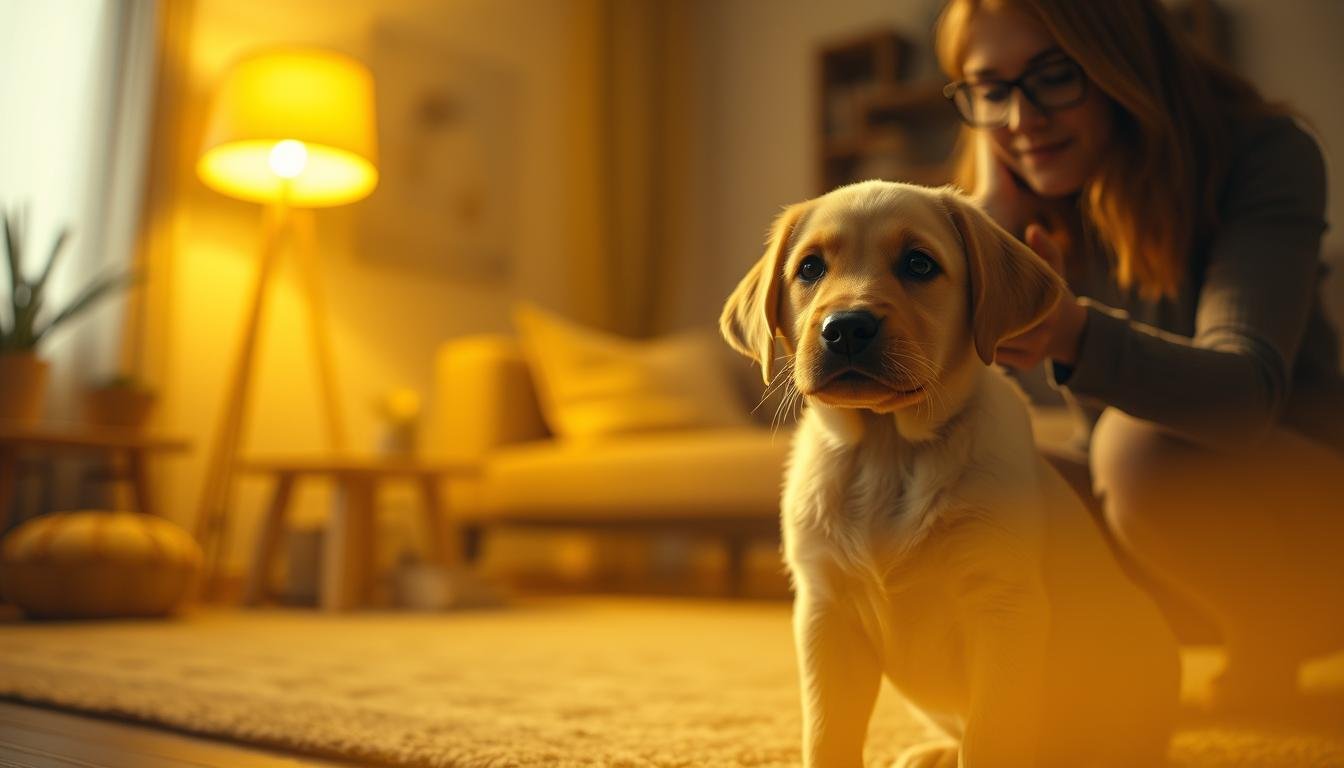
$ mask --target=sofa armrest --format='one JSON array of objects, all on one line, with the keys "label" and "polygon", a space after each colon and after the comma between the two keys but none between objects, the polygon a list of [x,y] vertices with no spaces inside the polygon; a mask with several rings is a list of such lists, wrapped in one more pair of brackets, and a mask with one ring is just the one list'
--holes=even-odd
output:
[{"label": "sofa armrest", "polygon": [[479,461],[499,446],[548,438],[549,434],[541,415],[534,386],[522,350],[515,339],[501,335],[476,335],[451,340],[440,345],[436,355],[433,401],[425,452],[432,457]]}]

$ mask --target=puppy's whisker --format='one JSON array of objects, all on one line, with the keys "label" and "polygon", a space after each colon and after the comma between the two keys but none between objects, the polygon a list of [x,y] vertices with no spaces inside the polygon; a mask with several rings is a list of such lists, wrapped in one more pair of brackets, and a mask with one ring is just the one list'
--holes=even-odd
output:
[{"label": "puppy's whisker", "polygon": [[917,339],[906,337],[899,339],[899,345],[908,346],[920,351],[927,349],[936,348],[936,343],[929,341],[922,341]]},{"label": "puppy's whisker", "polygon": [[[946,404],[942,389],[938,384],[938,369],[927,356],[897,349],[885,350],[883,360],[895,367],[897,376],[907,376],[919,384],[930,396],[921,403],[931,417],[935,416],[935,405],[940,409],[945,409]],[[912,364],[915,368],[907,367],[906,362]]]},{"label": "puppy's whisker", "polygon": [[938,374],[937,368],[929,361],[925,358],[901,353],[888,353],[887,359],[899,364],[902,361],[908,362],[914,365],[918,370],[923,372],[931,378],[936,378]]},{"label": "puppy's whisker", "polygon": [[791,417],[796,420],[797,416],[797,406],[801,399],[801,392],[795,387],[790,387],[785,398],[781,401],[779,410],[777,412],[777,422],[772,424],[772,434],[777,433],[778,429],[784,425],[785,420]]},{"label": "puppy's whisker", "polygon": [[[917,379],[922,378],[927,378],[931,380],[936,380],[939,373],[938,369],[925,357],[890,351],[883,355],[885,361],[899,368],[901,372],[908,373]],[[906,363],[912,364],[913,368],[907,367]]]},{"label": "puppy's whisker", "polygon": [[779,394],[782,390],[784,394],[777,403],[771,419],[771,428],[772,434],[777,434],[778,430],[791,415],[795,415],[793,405],[797,401],[799,394],[794,381],[794,374],[796,367],[796,356],[792,355],[785,358],[779,358],[785,360],[785,364],[773,379],[753,413],[767,400]]},{"label": "puppy's whisker", "polygon": [[920,342],[910,339],[902,339],[887,350],[887,353],[901,355],[931,363],[931,358],[927,350],[936,348],[931,344],[928,348]]},{"label": "puppy's whisker", "polygon": [[916,409],[921,408],[925,409],[931,418],[934,414],[934,408],[933,401],[940,398],[940,394],[933,379],[919,376],[902,365],[897,363],[904,373],[908,374],[909,378],[916,382],[928,395],[916,404]]},{"label": "puppy's whisker", "polygon": [[[787,419],[791,418],[797,420],[804,402],[803,394],[796,386],[796,367],[797,356],[795,355],[789,360],[788,367],[789,376],[784,380],[783,386],[787,387],[785,395],[777,407],[775,417],[772,421],[772,430],[777,432]],[[820,377],[822,370],[822,366],[818,361],[813,361],[809,364],[807,372],[808,377],[814,380]]]},{"label": "puppy's whisker", "polygon": [[779,392],[780,388],[791,383],[791,376],[794,365],[794,356],[777,358],[785,360],[785,364],[766,387],[759,401],[750,413],[754,414],[768,400]]},{"label": "puppy's whisker", "polygon": [[786,419],[789,407],[789,403],[792,398],[794,390],[790,388],[778,402],[771,421],[771,428],[772,434],[776,434]]},{"label": "puppy's whisker", "polygon": [[788,404],[793,395],[794,387],[792,383],[792,376],[787,376],[781,384],[783,395],[779,398],[771,419],[771,426],[772,434],[777,432],[779,428],[783,424],[788,407]]},{"label": "puppy's whisker", "polygon": [[931,416],[935,405],[945,412],[948,407],[945,395],[945,388],[940,385],[941,377],[941,372],[933,361],[924,356],[919,356],[918,360],[927,370],[927,376],[926,387],[933,396],[932,400],[928,405]]},{"label": "puppy's whisker", "polygon": [[765,398],[778,393],[781,389],[790,385],[795,366],[795,362],[793,358],[786,358],[784,364],[781,369],[775,376],[766,391]]},{"label": "puppy's whisker", "polygon": [[[796,387],[790,389],[785,405],[784,418],[786,419],[790,418],[796,421],[798,417],[800,404],[802,398],[801,393]],[[783,419],[780,425],[783,426]]]}]

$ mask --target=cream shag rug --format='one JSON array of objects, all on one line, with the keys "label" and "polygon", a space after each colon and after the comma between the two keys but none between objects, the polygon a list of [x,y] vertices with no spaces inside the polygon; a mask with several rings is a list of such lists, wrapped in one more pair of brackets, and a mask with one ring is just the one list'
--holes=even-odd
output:
[{"label": "cream shag rug", "polygon": [[[504,610],[439,614],[322,614],[290,611],[200,612],[172,622],[0,623],[0,696],[125,717],[233,740],[364,762],[411,766],[796,766],[799,719],[788,607],[780,604],[634,599],[567,598],[524,602]],[[1296,724],[1222,723],[1188,715],[1173,744],[1174,765],[1190,768],[1344,766],[1344,656],[1308,668],[1307,684],[1326,709]],[[904,746],[924,740],[929,733],[890,689],[884,690],[870,732],[868,765],[888,766]],[[1187,657],[1187,698],[1196,698],[1217,667],[1217,657],[1195,653]]]}]

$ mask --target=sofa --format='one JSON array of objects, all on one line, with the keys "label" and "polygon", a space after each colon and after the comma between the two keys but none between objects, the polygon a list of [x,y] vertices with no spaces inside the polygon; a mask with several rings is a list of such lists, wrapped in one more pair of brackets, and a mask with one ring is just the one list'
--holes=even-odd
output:
[{"label": "sofa", "polygon": [[[452,515],[468,561],[476,559],[489,532],[510,527],[687,534],[720,540],[726,550],[730,591],[741,591],[746,550],[754,538],[778,541],[779,501],[793,418],[780,410],[778,395],[763,402],[759,367],[731,351],[712,329],[691,330],[647,340],[634,340],[596,330],[535,306],[519,305],[514,311],[515,334],[474,335],[451,340],[438,347],[425,455],[468,465],[475,470],[451,488]],[[1069,444],[1074,421],[1058,407],[1033,411],[1038,440],[1044,444]]]},{"label": "sofa", "polygon": [[539,391],[534,364],[517,336],[478,335],[455,339],[440,345],[435,364],[435,393],[427,430],[426,455],[474,464],[476,473],[452,489],[452,513],[467,561],[476,560],[489,533],[506,527],[666,533],[715,538],[726,548],[729,592],[741,591],[744,553],[753,540],[777,541],[780,487],[790,439],[789,427],[770,428],[773,403],[751,412],[762,391],[758,370],[713,339],[712,365],[726,371],[736,390],[729,399],[739,418],[724,424],[672,425],[579,439],[557,435]]}]

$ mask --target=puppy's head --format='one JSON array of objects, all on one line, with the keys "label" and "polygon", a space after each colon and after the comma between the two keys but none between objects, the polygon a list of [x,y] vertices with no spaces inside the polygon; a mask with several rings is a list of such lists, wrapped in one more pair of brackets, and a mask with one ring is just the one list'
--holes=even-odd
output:
[{"label": "puppy's head", "polygon": [[935,189],[885,182],[863,182],[787,208],[776,220],[765,252],[729,298],[721,318],[721,329],[730,346],[760,362],[767,384],[775,378],[774,344],[777,337],[791,358],[790,380],[801,395],[835,406],[891,412],[941,396],[948,383],[969,366],[991,363],[997,343],[1038,323],[1061,297],[1061,282],[1048,265],[951,188]]}]

